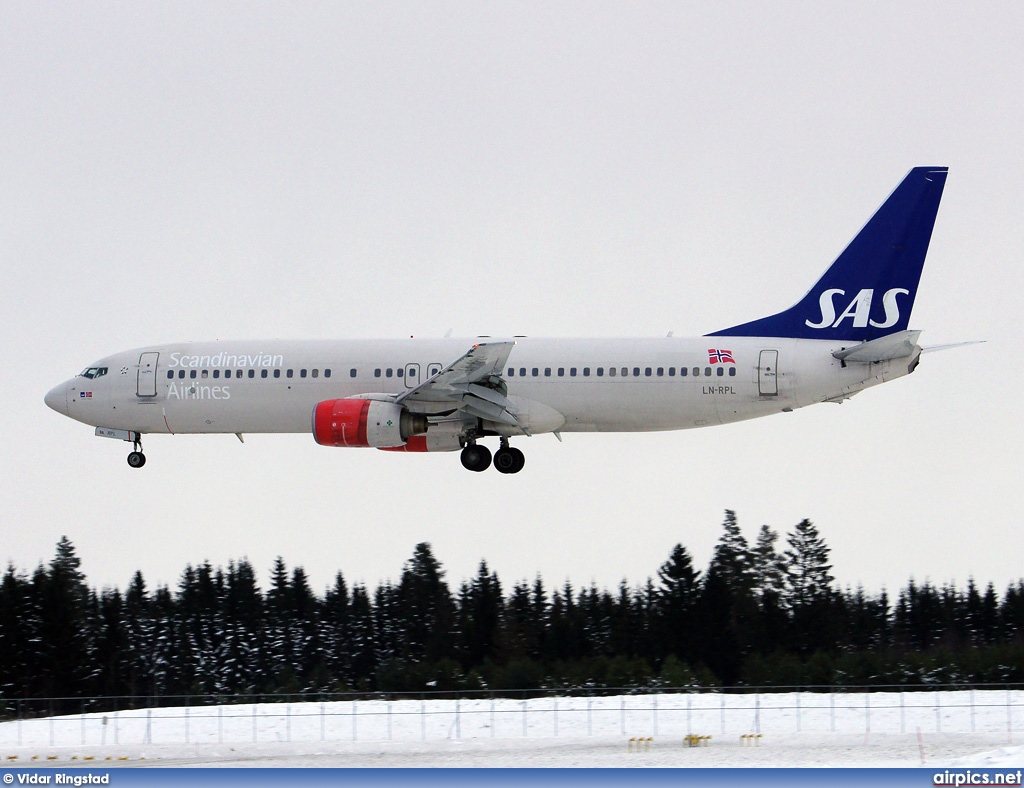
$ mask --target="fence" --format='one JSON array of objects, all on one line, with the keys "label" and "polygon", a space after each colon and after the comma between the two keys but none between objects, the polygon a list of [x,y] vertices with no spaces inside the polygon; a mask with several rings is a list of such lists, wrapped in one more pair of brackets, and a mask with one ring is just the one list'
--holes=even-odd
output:
[{"label": "fence", "polygon": [[[366,694],[284,697],[271,702],[249,698],[201,697],[148,699],[104,698],[77,699],[82,711],[76,714],[46,714],[47,709],[66,708],[69,699],[6,701],[6,722],[0,723],[0,746],[64,746],[283,742],[302,741],[398,741],[476,738],[555,738],[720,735],[813,733],[972,733],[1005,734],[1008,744],[1024,732],[1024,686],[1013,686],[916,690],[892,687],[864,687],[851,692],[830,688],[789,688],[695,691],[669,689],[648,693],[624,690],[618,695],[571,693]],[[105,705],[110,711],[88,711]]]}]

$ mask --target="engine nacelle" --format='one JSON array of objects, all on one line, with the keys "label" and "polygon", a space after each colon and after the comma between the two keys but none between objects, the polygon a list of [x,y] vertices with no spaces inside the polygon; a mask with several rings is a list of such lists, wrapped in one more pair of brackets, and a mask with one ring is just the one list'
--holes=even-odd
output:
[{"label": "engine nacelle", "polygon": [[396,448],[405,445],[409,438],[427,432],[427,420],[425,415],[411,413],[402,407],[393,403],[364,399],[337,399],[319,402],[314,408],[312,422],[313,435],[318,444],[326,446]]}]

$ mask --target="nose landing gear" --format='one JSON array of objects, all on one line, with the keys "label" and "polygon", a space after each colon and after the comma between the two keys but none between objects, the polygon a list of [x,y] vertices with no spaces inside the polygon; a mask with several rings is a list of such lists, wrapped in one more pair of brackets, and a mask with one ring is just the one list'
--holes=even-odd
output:
[{"label": "nose landing gear", "polygon": [[146,458],[142,450],[141,435],[138,435],[133,442],[134,446],[134,450],[128,455],[127,460],[128,465],[133,468],[140,468],[144,466],[146,462]]}]

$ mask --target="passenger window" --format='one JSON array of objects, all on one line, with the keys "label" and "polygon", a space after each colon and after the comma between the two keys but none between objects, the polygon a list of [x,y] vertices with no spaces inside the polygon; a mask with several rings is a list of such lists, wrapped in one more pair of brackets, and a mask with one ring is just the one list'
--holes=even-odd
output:
[{"label": "passenger window", "polygon": [[573,377],[577,376],[577,368],[573,367],[571,368],[570,369],[570,376]]},{"label": "passenger window", "polygon": [[525,368],[520,368],[519,372],[520,376],[525,377],[527,373]]},{"label": "passenger window", "polygon": [[318,378],[319,376],[319,370],[317,369],[313,369],[312,372],[312,378]]},{"label": "passenger window", "polygon": [[717,375],[720,376],[724,376],[724,368],[722,367],[717,367]]},{"label": "passenger window", "polygon": [[604,374],[604,368],[602,367],[598,367],[596,371],[597,375],[597,376],[602,377]]},{"label": "passenger window", "polygon": [[550,377],[551,375],[551,368],[545,368],[544,372],[544,376],[546,377]]},{"label": "passenger window", "polygon": [[197,377],[197,371],[195,370],[190,370],[189,375],[190,379],[196,379]]},{"label": "passenger window", "polygon": [[559,367],[557,371],[557,375],[560,377],[563,377],[565,373],[565,369],[561,367]]},{"label": "passenger window", "polygon": [[734,367],[730,367],[729,370],[729,376],[735,376],[736,374],[736,368]]},{"label": "passenger window", "polygon": [[304,378],[303,379],[307,377],[307,370],[305,369],[301,369],[300,372],[300,378]]},{"label": "passenger window", "polygon": [[169,379],[173,379],[174,375],[174,374],[173,370],[168,370],[167,374],[167,378]]},{"label": "passenger window", "polygon": [[208,379],[209,375],[209,371],[205,369],[204,368],[201,372],[201,378],[204,379]]},{"label": "passenger window", "polygon": [[699,368],[695,367],[692,369],[692,373],[694,377],[698,377],[700,376],[700,372]]},{"label": "passenger window", "polygon": [[261,378],[265,379],[269,376],[268,370],[264,369],[262,370],[261,371]]},{"label": "passenger window", "polygon": [[404,376],[404,368],[398,368],[396,371],[396,375],[400,378]]},{"label": "passenger window", "polygon": [[350,377],[354,379],[357,375],[357,371],[355,368],[351,368],[353,369],[350,369]]},{"label": "passenger window", "polygon": [[621,375],[624,377],[628,376],[628,368],[624,367],[621,370]]},{"label": "passenger window", "polygon": [[294,372],[291,368],[286,371],[286,378],[290,379],[294,377]]},{"label": "passenger window", "polygon": [[280,376],[281,370],[279,369],[274,369],[273,373],[273,377],[276,379],[281,377]]},{"label": "passenger window", "polygon": [[381,370],[382,369],[378,368],[374,370],[374,377],[376,378],[380,378],[381,376]]},{"label": "passenger window", "polygon": [[638,367],[634,367],[633,370],[633,376],[638,377],[640,376],[640,368]]},{"label": "passenger window", "polygon": [[650,377],[652,374],[652,368],[650,367],[646,367],[644,372],[645,376]]},{"label": "passenger window", "polygon": [[255,370],[249,368],[248,373],[248,377],[251,379],[255,378]]},{"label": "passenger window", "polygon": [[688,369],[684,367],[681,367],[679,371],[681,377],[686,377],[688,373]]},{"label": "passenger window", "polygon": [[712,372],[711,367],[706,367],[705,370],[705,376],[711,376]]},{"label": "passenger window", "polygon": [[507,372],[508,376],[510,377],[514,377],[515,373],[515,372],[514,368],[509,368]]},{"label": "passenger window", "polygon": [[658,368],[657,369],[657,376],[664,376],[664,368],[660,367]]},{"label": "passenger window", "polygon": [[583,376],[588,377],[590,376],[590,368],[588,367],[584,367],[583,370]]},{"label": "passenger window", "polygon": [[324,377],[326,378],[330,378],[331,376],[331,370],[329,369],[325,369],[324,372]]},{"label": "passenger window", "polygon": [[610,377],[614,377],[618,374],[616,368],[612,367],[613,368],[609,368],[609,375]]},{"label": "passenger window", "polygon": [[388,367],[385,371],[385,378],[389,378],[393,377],[393,369]]}]

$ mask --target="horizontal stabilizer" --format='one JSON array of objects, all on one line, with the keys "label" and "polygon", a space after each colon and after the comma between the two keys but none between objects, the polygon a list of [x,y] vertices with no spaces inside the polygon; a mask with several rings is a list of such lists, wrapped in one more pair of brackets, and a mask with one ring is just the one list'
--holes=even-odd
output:
[{"label": "horizontal stabilizer", "polygon": [[974,340],[955,343],[931,346],[926,346],[922,348],[922,353],[927,353],[956,348],[965,346],[985,343],[987,340]]},{"label": "horizontal stabilizer", "polygon": [[833,353],[834,357],[842,361],[850,362],[869,363],[887,361],[911,356],[920,349],[917,343],[921,331],[904,331],[859,344]]}]

